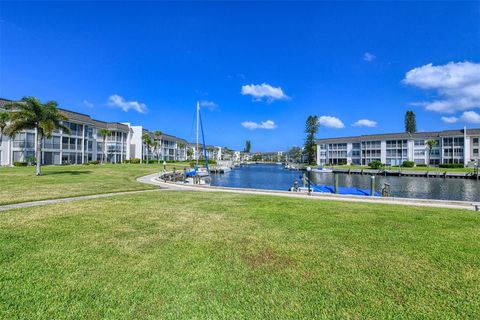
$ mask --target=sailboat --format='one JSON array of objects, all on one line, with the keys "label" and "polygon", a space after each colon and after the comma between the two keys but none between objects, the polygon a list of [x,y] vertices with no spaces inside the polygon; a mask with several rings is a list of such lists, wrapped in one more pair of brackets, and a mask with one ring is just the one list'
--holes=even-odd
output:
[{"label": "sailboat", "polygon": [[[209,167],[208,162],[208,157],[204,134],[203,126],[200,109],[200,104],[201,103],[197,102],[196,111],[196,135],[195,156],[196,164],[194,169],[186,173],[188,183],[197,184],[210,184],[211,180]],[[200,157],[199,148],[199,137],[200,129],[202,139],[204,156],[205,160],[205,168],[201,168],[199,165],[199,155]]]}]

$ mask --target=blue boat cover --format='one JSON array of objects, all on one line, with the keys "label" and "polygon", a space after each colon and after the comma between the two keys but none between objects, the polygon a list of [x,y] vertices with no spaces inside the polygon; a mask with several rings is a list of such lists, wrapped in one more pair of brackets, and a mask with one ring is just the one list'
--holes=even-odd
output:
[{"label": "blue boat cover", "polygon": [[189,177],[195,176],[197,172],[196,172],[195,168],[194,170],[187,172],[186,171],[186,176]]},{"label": "blue boat cover", "polygon": [[[362,189],[351,187],[339,187],[338,194],[351,195],[370,196],[370,190],[368,189]],[[312,191],[315,192],[331,193],[335,193],[335,189],[333,186],[317,185],[315,186],[311,186]],[[378,196],[381,195],[377,192],[375,192],[374,196]]]}]

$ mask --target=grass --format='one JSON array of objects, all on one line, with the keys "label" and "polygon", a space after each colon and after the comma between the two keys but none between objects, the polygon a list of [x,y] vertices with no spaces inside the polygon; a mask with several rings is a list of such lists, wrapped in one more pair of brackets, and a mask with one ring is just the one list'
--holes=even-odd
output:
[{"label": "grass", "polygon": [[[432,172],[436,171],[443,172],[472,172],[475,170],[472,168],[441,168],[432,166],[430,167],[415,167],[411,168],[401,167],[395,167],[391,166],[393,167],[386,167],[387,170],[391,170],[396,171],[400,170],[403,171],[424,171],[424,172],[428,171]],[[335,165],[337,166],[332,166],[333,168],[344,169],[371,169],[371,168],[367,166],[353,165]]]},{"label": "grass", "polygon": [[184,319],[238,319],[387,318],[405,319],[410,318],[479,318],[480,311],[480,216],[474,212],[444,209],[334,202],[236,194],[166,191],[122,196],[6,211],[0,215],[0,318],[7,319],[112,319],[143,318]]},{"label": "grass", "polygon": [[[36,177],[34,167],[0,167],[0,205],[30,201],[86,195],[115,192],[150,189],[154,187],[136,182],[136,178],[145,175],[161,171],[164,165],[158,164],[106,164],[104,165],[90,165],[48,166],[42,167],[42,176]],[[186,165],[184,164],[168,164],[167,169],[174,167],[181,169]]]}]

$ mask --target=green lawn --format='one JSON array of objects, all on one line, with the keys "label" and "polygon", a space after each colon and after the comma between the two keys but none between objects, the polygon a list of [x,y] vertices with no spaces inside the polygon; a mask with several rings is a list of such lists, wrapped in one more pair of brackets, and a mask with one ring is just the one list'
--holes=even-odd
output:
[{"label": "green lawn", "polygon": [[[436,171],[443,172],[472,172],[475,170],[472,168],[443,168],[435,167],[431,166],[433,167],[415,167],[411,168],[395,167],[388,167],[385,169],[396,171],[400,170],[405,171],[428,171],[432,172]],[[344,169],[371,169],[371,168],[367,166],[353,165],[339,165],[335,166],[332,166],[333,168]]]},{"label": "green lawn", "polygon": [[480,214],[469,211],[338,202],[233,194],[169,191],[160,191],[152,193],[121,196],[6,211],[0,214],[0,319],[146,319],[241,319],[383,318],[479,319],[480,312]]},{"label": "green lawn", "polygon": [[[75,196],[124,191],[150,189],[154,187],[136,182],[136,178],[151,173],[159,172],[163,169],[163,165],[157,164],[107,164],[105,165],[90,165],[48,166],[42,167],[42,176],[35,177],[35,167],[0,167],[0,205],[21,202]],[[186,164],[168,164],[168,169],[174,166],[178,169],[182,169]]]}]

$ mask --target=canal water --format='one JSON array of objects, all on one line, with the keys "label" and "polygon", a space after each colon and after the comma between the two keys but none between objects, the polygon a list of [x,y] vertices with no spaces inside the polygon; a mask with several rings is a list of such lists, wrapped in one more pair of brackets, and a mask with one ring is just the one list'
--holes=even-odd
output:
[{"label": "canal water", "polygon": [[[464,179],[424,178],[414,177],[376,176],[376,191],[380,192],[384,184],[387,183],[391,185],[391,196],[397,197],[452,200],[476,201],[480,201],[480,181]],[[301,176],[305,173],[301,171],[292,171],[284,169],[282,165],[255,164],[236,168],[230,172],[223,174],[216,174],[212,176],[212,181],[211,185],[216,186],[278,190],[287,190],[293,186],[294,181],[298,181],[300,186],[302,182]],[[357,175],[339,174],[339,186],[354,187],[364,189],[370,189],[370,175]],[[311,173],[314,184],[321,185],[333,185],[334,181],[333,174],[329,173]]]}]

